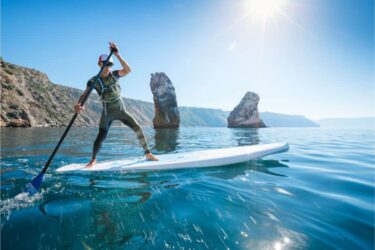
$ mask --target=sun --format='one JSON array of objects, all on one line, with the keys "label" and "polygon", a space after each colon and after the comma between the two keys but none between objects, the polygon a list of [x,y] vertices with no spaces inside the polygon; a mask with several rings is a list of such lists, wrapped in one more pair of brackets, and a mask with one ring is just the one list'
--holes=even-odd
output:
[{"label": "sun", "polygon": [[248,0],[246,8],[248,12],[249,13],[247,14],[256,19],[259,19],[266,20],[273,17],[277,14],[281,12],[282,8],[285,3],[286,0]]}]

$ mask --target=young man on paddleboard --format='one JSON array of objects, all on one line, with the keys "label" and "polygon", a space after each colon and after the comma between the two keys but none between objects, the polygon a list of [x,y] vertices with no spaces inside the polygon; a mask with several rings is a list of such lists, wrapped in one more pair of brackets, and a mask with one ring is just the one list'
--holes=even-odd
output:
[{"label": "young man on paddleboard", "polygon": [[[146,139],[141,128],[133,116],[126,111],[121,96],[121,91],[119,83],[119,78],[128,74],[131,70],[126,61],[120,56],[118,48],[114,43],[110,42],[110,49],[119,61],[123,69],[111,71],[110,69],[113,65],[113,62],[111,58],[102,72],[94,88],[97,92],[103,104],[103,109],[99,126],[99,133],[94,143],[92,158],[86,167],[90,168],[96,164],[96,156],[100,149],[102,144],[106,137],[111,124],[115,120],[119,120],[133,130],[136,134],[143,148],[146,159],[151,160],[158,160],[150,151],[148,148]],[[75,112],[79,113],[85,108],[81,105],[81,101],[95,80],[94,76],[87,82],[87,87],[84,93],[80,98],[77,104],[74,106]],[[99,58],[98,64],[101,68],[107,59],[108,55],[102,54]]]}]

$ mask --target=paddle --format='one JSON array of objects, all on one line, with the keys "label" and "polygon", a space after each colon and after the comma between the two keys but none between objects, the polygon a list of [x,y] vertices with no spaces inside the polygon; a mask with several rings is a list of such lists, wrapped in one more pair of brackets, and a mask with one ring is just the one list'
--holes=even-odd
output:
[{"label": "paddle", "polygon": [[[27,184],[25,189],[24,191],[31,195],[35,194],[35,193],[39,192],[41,184],[43,180],[44,175],[48,168],[51,162],[59,148],[66,136],[72,126],[78,115],[78,113],[75,113],[70,122],[59,141],[44,167],[39,175],[34,178],[31,182]],[[83,106],[90,94],[94,88],[105,66],[106,66],[114,51],[112,48],[106,61],[104,61],[103,65],[100,70],[96,77],[94,82],[90,87],[86,94],[83,98],[81,102],[81,106]]]}]

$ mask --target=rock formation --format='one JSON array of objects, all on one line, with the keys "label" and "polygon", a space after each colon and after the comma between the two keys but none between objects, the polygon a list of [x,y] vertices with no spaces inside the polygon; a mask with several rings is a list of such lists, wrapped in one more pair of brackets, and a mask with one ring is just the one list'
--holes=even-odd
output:
[{"label": "rock formation", "polygon": [[227,120],[229,128],[259,128],[266,127],[262,120],[260,119],[257,105],[260,99],[257,94],[249,91],[245,95],[240,102],[234,109],[230,114]]},{"label": "rock formation", "polygon": [[155,115],[153,121],[154,128],[179,128],[180,119],[179,112],[176,99],[176,95],[175,90],[172,83],[165,73],[155,73],[151,75],[151,80],[150,84],[151,90],[153,94],[154,105]]}]

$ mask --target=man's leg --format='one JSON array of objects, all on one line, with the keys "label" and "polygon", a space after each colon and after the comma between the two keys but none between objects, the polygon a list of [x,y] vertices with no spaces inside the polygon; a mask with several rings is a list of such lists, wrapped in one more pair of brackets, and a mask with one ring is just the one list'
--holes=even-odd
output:
[{"label": "man's leg", "polygon": [[152,155],[148,147],[146,138],[145,137],[142,129],[136,121],[131,115],[124,111],[120,120],[126,125],[132,129],[136,134],[140,143],[142,146],[144,150],[144,154],[145,154],[147,159],[152,160],[158,160],[156,157]]},{"label": "man's leg", "polygon": [[106,139],[108,132],[109,131],[101,128],[99,128],[99,132],[93,146],[93,152],[92,157],[93,159],[96,158],[97,154],[100,151],[103,141]]},{"label": "man's leg", "polygon": [[90,168],[96,164],[96,158],[97,154],[100,150],[103,142],[106,138],[108,133],[108,130],[111,125],[112,121],[108,119],[110,118],[109,117],[103,113],[101,117],[100,123],[99,126],[99,132],[93,146],[92,158],[88,164],[87,163],[86,168]]}]

